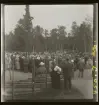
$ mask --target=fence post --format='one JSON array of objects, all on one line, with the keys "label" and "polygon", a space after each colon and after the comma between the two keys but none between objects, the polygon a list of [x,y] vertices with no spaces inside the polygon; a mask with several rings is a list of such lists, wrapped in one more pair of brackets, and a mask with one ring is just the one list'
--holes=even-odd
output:
[{"label": "fence post", "polygon": [[14,97],[14,82],[13,84],[14,78],[14,65],[13,63],[12,74],[12,101]]}]

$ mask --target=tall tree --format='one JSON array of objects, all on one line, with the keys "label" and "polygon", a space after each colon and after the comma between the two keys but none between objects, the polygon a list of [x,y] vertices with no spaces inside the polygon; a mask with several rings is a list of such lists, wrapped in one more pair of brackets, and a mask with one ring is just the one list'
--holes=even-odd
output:
[{"label": "tall tree", "polygon": [[[85,21],[83,21],[80,25],[78,29],[78,32],[76,32],[76,36],[73,38],[77,40],[75,42],[76,46],[76,47],[79,51],[84,52],[90,52],[91,51],[92,43],[92,31],[91,24],[90,24]],[[80,43],[80,44],[79,45],[79,43]]]},{"label": "tall tree", "polygon": [[51,46],[50,42],[51,44],[50,39],[51,38],[47,29],[45,29],[44,33],[45,31],[45,38],[44,36],[45,40],[45,47],[46,51],[50,51],[51,49],[50,45]]},{"label": "tall tree", "polygon": [[50,32],[51,37],[51,41],[52,51],[56,51],[57,46],[57,42],[58,30],[57,28],[53,28]]},{"label": "tall tree", "polygon": [[33,17],[30,16],[29,7],[29,5],[26,5],[25,11],[25,15],[23,15],[23,18],[19,20],[14,32],[16,37],[16,40],[19,41],[22,41],[20,42],[19,42],[21,47],[21,44],[23,42],[24,43],[26,44],[23,44],[22,45],[24,45],[24,46],[23,50],[26,51],[32,51],[33,41],[33,32],[32,21]]},{"label": "tall tree", "polygon": [[65,26],[58,26],[58,33],[60,42],[59,40],[60,44],[60,47],[62,51],[64,49],[66,34],[67,36],[66,27]]},{"label": "tall tree", "polygon": [[34,26],[34,31],[35,39],[34,43],[35,49],[37,52],[42,51],[44,51],[44,39],[42,33],[43,35],[43,28],[41,28],[38,24],[35,28]]},{"label": "tall tree", "polygon": [[74,51],[75,49],[76,51],[77,45],[76,43],[79,30],[79,26],[77,25],[76,21],[73,21],[72,23],[71,30],[70,35],[71,33],[71,39],[70,37],[71,41],[70,44],[71,42],[71,47]]},{"label": "tall tree", "polygon": [[75,20],[72,24],[71,31],[71,35],[73,36],[77,35],[78,27],[77,23],[76,22]]},{"label": "tall tree", "polygon": [[26,32],[27,30],[27,38],[26,43],[27,41],[26,46],[27,44],[26,48],[26,51],[32,51],[32,47],[33,43],[32,44],[33,38],[33,34],[32,21],[33,17],[30,16],[29,7],[29,5],[26,5],[26,9],[25,10],[26,12],[24,16],[25,26]]}]

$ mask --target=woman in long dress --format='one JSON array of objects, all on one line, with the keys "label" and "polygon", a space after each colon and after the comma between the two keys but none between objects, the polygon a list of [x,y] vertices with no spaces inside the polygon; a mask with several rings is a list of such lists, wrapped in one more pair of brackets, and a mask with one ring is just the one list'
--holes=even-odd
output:
[{"label": "woman in long dress", "polygon": [[52,66],[53,65],[51,69],[52,69],[51,76],[52,88],[55,89],[60,89],[60,74],[56,73],[58,72],[54,70],[55,66],[56,66],[55,62],[52,62]]},{"label": "woman in long dress", "polygon": [[20,61],[19,56],[20,55],[17,55],[15,60],[16,64],[16,70],[20,70],[20,64],[19,59]]}]

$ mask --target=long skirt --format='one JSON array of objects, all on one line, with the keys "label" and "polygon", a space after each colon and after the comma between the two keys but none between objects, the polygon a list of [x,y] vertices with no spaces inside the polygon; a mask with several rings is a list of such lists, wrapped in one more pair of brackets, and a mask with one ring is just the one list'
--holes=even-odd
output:
[{"label": "long skirt", "polygon": [[53,72],[52,71],[51,76],[52,88],[56,89],[60,89],[60,75],[55,72]]}]

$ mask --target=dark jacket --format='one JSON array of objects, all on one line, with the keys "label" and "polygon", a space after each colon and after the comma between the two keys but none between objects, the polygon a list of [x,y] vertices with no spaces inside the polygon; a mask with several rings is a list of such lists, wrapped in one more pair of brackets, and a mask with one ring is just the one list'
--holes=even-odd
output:
[{"label": "dark jacket", "polygon": [[73,65],[71,63],[67,62],[66,63],[63,69],[63,74],[65,78],[68,78],[72,76],[72,71]]},{"label": "dark jacket", "polygon": [[78,69],[80,70],[84,70],[84,62],[79,62],[78,65]]},{"label": "dark jacket", "polygon": [[35,59],[35,64],[36,68],[39,68],[40,67],[39,63],[40,65],[41,60]]}]

